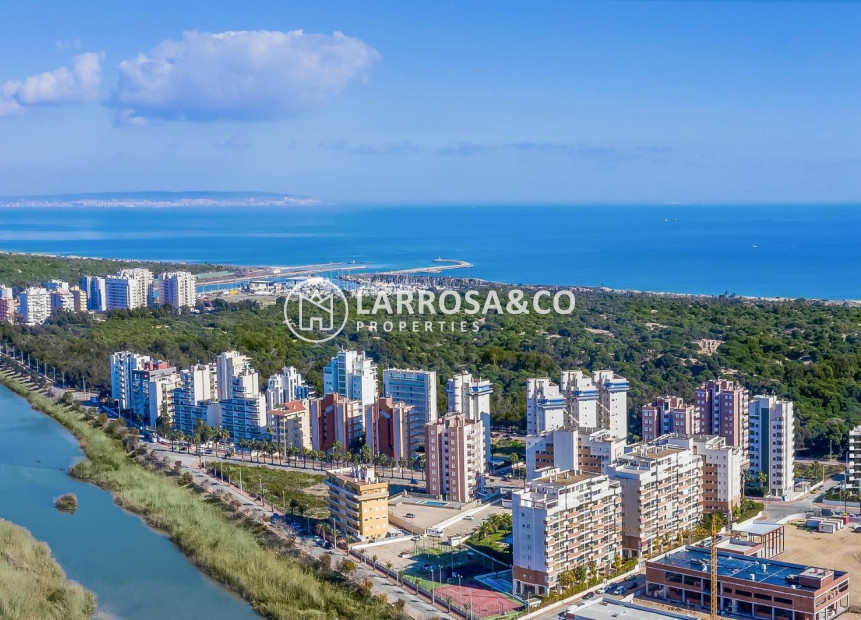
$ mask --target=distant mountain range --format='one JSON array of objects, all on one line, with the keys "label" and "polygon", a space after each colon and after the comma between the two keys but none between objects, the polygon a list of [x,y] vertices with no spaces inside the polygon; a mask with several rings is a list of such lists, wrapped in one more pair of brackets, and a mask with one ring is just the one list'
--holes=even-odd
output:
[{"label": "distant mountain range", "polygon": [[306,196],[265,192],[216,192],[198,191],[196,192],[128,192],[67,194],[32,196],[12,196],[0,197],[0,207],[151,207],[162,208],[166,207],[237,206],[284,206],[321,204],[320,201]]}]

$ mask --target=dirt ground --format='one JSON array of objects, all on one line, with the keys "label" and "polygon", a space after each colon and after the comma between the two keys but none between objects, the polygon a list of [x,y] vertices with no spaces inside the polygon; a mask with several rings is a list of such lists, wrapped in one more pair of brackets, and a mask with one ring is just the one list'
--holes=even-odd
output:
[{"label": "dirt ground", "polygon": [[[850,575],[850,603],[853,608],[861,608],[861,533],[855,533],[847,526],[833,534],[829,534],[806,531],[791,523],[785,527],[785,551],[774,559],[784,561],[798,563],[817,567],[848,571]],[[861,614],[847,613],[840,619],[861,618]]]}]

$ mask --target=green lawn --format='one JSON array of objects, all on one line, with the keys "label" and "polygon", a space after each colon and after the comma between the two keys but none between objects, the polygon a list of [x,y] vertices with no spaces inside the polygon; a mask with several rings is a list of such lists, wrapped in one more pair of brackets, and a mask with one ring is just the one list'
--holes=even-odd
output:
[{"label": "green lawn", "polygon": [[[306,493],[304,489],[320,483],[325,479],[325,475],[299,472],[262,466],[231,464],[223,464],[224,480],[230,479],[234,484],[239,485],[240,473],[244,490],[259,497],[260,485],[263,485],[265,501],[280,510],[291,511],[291,500],[295,500],[299,505],[306,504],[310,515],[319,518],[326,518],[328,514],[326,497]],[[207,467],[212,467],[217,475],[221,475],[221,468],[217,463]]]}]

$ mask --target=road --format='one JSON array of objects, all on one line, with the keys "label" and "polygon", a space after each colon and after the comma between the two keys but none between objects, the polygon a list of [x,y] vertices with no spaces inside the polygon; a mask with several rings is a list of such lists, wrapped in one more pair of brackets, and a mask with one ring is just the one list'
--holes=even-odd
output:
[{"label": "road", "polygon": [[[371,580],[373,593],[385,595],[388,601],[393,604],[398,600],[405,600],[405,612],[415,618],[423,618],[436,617],[448,620],[453,620],[454,617],[432,606],[430,602],[402,588],[385,577],[363,564],[354,557],[349,558],[357,563],[357,569],[350,578],[359,584],[367,578]],[[253,511],[255,515],[267,521],[274,512],[270,505],[263,506],[249,494],[240,492],[237,488],[211,476],[198,467],[200,460],[197,456],[173,452],[167,451],[173,461],[181,460],[183,472],[188,472],[197,483],[212,492],[223,491],[228,493],[242,504],[243,508]],[[299,549],[309,555],[318,558],[325,554],[332,555],[332,566],[338,565],[344,558],[349,557],[343,550],[337,549],[326,550],[314,543],[314,534],[297,535],[295,541]],[[286,538],[285,530],[273,526],[271,530]],[[155,451],[163,456],[164,449]]]}]

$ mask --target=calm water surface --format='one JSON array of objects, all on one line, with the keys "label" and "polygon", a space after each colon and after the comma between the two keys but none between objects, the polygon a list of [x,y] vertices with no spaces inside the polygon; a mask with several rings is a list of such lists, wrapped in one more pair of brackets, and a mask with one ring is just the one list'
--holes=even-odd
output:
[{"label": "calm water surface", "polygon": [[[33,410],[25,400],[0,386],[0,516],[26,528],[38,539],[46,542],[69,577],[95,593],[98,599],[98,610],[104,617],[134,620],[181,618],[196,618],[241,620],[259,617],[250,607],[194,568],[166,537],[148,528],[141,519],[124,511],[115,505],[109,493],[67,476],[66,469],[83,456],[72,435],[57,422]],[[59,512],[53,506],[54,499],[67,491],[77,495],[80,507],[73,516]]]}]

